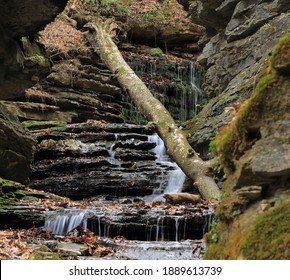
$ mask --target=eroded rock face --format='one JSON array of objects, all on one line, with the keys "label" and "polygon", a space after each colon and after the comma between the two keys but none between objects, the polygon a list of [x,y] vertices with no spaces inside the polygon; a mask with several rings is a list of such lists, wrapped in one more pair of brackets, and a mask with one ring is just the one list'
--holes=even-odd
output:
[{"label": "eroded rock face", "polygon": [[[234,120],[219,133],[215,140],[217,155],[225,168],[227,177],[223,187],[226,194],[221,200],[219,212],[220,223],[218,233],[220,237],[219,242],[208,242],[213,244],[209,248],[207,258],[234,259],[238,258],[249,259],[289,259],[289,253],[289,240],[282,244],[283,254],[275,246],[271,246],[271,253],[265,253],[265,248],[270,244],[280,244],[286,232],[288,237],[290,230],[289,225],[286,221],[289,216],[289,181],[290,175],[289,112],[290,98],[289,94],[290,78],[288,71],[289,64],[290,36],[289,32],[280,38],[278,45],[272,51],[272,55],[265,65],[267,69],[260,78],[255,87],[252,95],[236,114]],[[275,225],[275,234],[269,234],[265,237],[265,232],[269,233],[268,229],[273,227],[273,220]],[[251,250],[254,243],[258,250]],[[219,248],[223,248],[223,253],[219,253]]]},{"label": "eroded rock face", "polygon": [[264,1],[262,0],[256,1],[246,0],[238,2],[235,8],[231,18],[226,28],[225,33],[228,42],[243,38],[247,36],[252,34],[271,19],[290,9],[290,5],[289,1],[285,0]]},{"label": "eroded rock face", "polygon": [[25,184],[27,182],[32,170],[30,166],[32,160],[33,154],[33,147],[35,143],[34,139],[26,132],[16,116],[14,116],[7,108],[4,104],[0,103],[0,156],[1,160],[0,165],[0,176],[3,178],[20,182]]},{"label": "eroded rock face", "polygon": [[[267,59],[273,48],[278,42],[281,36],[287,31],[285,27],[290,25],[290,20],[289,5],[288,1],[219,1],[219,7],[212,6],[207,8],[215,12],[216,17],[220,13],[227,25],[215,31],[219,33],[212,37],[204,48],[202,53],[198,59],[199,63],[207,69],[205,78],[204,91],[211,99],[208,104],[197,117],[187,124],[187,128],[190,134],[189,139],[192,145],[206,157],[208,153],[208,149],[209,139],[215,135],[223,125],[227,123],[235,114],[235,107],[251,95],[264,61]],[[202,5],[209,4],[210,1],[203,1]],[[218,23],[213,26],[219,26]],[[254,20],[250,20],[253,16]]]},{"label": "eroded rock face", "polygon": [[[39,65],[35,66],[36,58],[44,59],[40,53],[36,52],[34,54],[34,61],[30,60],[30,66],[26,65],[25,50],[23,55],[20,39],[23,36],[30,36],[31,38],[57,15],[62,11],[67,1],[40,1],[31,0],[27,1],[0,1],[0,84],[1,94],[0,99],[12,99],[22,94],[26,88],[31,86],[36,82],[31,79],[35,72],[40,72]],[[40,70],[43,71],[47,71],[49,65]],[[31,62],[34,64],[32,68]]]},{"label": "eroded rock face", "polygon": [[[275,0],[271,1],[255,0],[256,1],[246,0],[241,1],[237,0],[224,0],[217,1],[207,0],[205,1],[190,1],[192,2],[189,7],[189,12],[191,15],[192,21],[207,28],[207,32],[212,35],[212,34],[225,31],[225,34],[228,42],[243,38],[254,33],[262,26],[270,20],[275,17],[290,9],[290,3],[286,0]],[[187,5],[185,2],[184,4],[185,8]]]},{"label": "eroded rock face", "polygon": [[216,10],[223,1],[221,0],[218,1],[214,0],[207,0],[205,1],[192,1],[192,2],[189,7],[189,12],[191,16],[192,20],[192,21],[205,27],[209,33],[214,33],[223,28],[225,24],[224,19],[220,15],[216,13]]},{"label": "eroded rock face", "polygon": [[38,227],[43,225],[44,224],[45,216],[45,208],[43,207],[37,207],[34,205],[17,205],[13,206],[8,206],[1,209],[0,214],[1,219],[0,226],[2,228],[21,228]]},{"label": "eroded rock face", "polygon": [[60,61],[55,63],[50,74],[38,84],[26,90],[24,96],[13,101],[6,101],[6,105],[19,117],[23,120],[56,121],[73,122],[81,122],[89,119],[102,119],[107,121],[122,122],[124,121],[122,114],[122,92],[115,79],[111,77],[111,73],[107,70],[103,69],[104,65],[95,65],[94,61],[94,57],[87,56],[76,59],[71,59]]},{"label": "eroded rock face", "polygon": [[0,22],[4,28],[9,29],[13,37],[18,37],[30,35],[34,35],[38,31],[40,30],[48,23],[59,13],[63,10],[68,0],[53,1],[55,0],[43,1],[34,0],[22,1],[6,1],[0,0]]}]

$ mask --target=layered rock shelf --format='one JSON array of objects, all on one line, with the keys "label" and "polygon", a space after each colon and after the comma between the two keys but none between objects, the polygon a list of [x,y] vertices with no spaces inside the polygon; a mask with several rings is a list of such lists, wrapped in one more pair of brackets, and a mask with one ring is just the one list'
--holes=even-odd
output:
[{"label": "layered rock shelf", "polygon": [[68,125],[63,131],[48,133],[37,133],[38,142],[35,154],[34,172],[31,177],[30,187],[40,189],[69,197],[75,199],[79,199],[101,194],[106,194],[116,196],[143,196],[151,194],[155,188],[159,188],[162,183],[165,187],[168,181],[168,171],[174,169],[172,162],[162,162],[156,161],[156,155],[153,150],[157,143],[149,141],[149,135],[153,133],[145,130],[144,126],[125,124],[112,124],[102,122],[92,121],[84,123]]},{"label": "layered rock shelf", "polygon": [[[79,207],[53,207],[44,212],[45,216],[45,228],[57,235],[64,235],[77,226],[88,228],[100,237],[111,237],[122,236],[128,239],[148,241],[177,241],[189,239],[201,239],[204,233],[208,231],[211,223],[214,219],[213,209],[210,203],[188,204],[173,206],[162,201],[162,193],[167,191],[173,176],[178,177],[178,167],[166,156],[164,144],[153,131],[141,125],[109,123],[103,121],[89,120],[85,123],[69,124],[59,131],[43,132],[36,130],[35,135],[38,142],[34,159],[34,172],[31,177],[30,187],[43,190],[75,199],[83,199]],[[173,177],[173,188],[182,188],[185,176],[180,182]]]},{"label": "layered rock shelf", "polygon": [[189,239],[193,240],[202,239],[204,233],[209,231],[210,225],[215,219],[211,203],[194,205],[188,204],[173,206],[160,201],[152,204],[148,204],[141,200],[121,198],[113,203],[104,199],[107,197],[99,196],[88,201],[89,206],[79,208],[57,209],[51,209],[45,213],[46,217],[45,228],[50,229],[55,235],[64,235],[78,226],[90,229],[99,237],[115,237],[122,236],[130,240],[157,241],[177,241]]}]

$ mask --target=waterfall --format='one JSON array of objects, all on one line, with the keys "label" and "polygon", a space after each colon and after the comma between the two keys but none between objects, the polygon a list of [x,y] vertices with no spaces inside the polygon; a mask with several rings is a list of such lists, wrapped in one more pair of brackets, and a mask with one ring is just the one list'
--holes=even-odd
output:
[{"label": "waterfall", "polygon": [[177,216],[176,218],[175,216],[175,239],[176,243],[179,239],[178,236],[179,238],[178,230],[179,232],[179,224],[181,223],[178,221],[184,217]]},{"label": "waterfall", "polygon": [[[170,112],[174,119],[183,122],[193,117],[198,113],[199,105],[203,103],[204,99],[201,89],[201,86],[204,75],[201,67],[196,67],[192,61],[186,60],[182,60],[179,62],[168,60],[151,59],[146,56],[131,53],[124,57],[134,71],[146,84],[152,93],[166,108]],[[131,122],[135,122],[139,124],[145,124],[146,122],[143,117],[139,114],[134,105],[125,97],[125,102],[127,106],[124,111],[126,119]]]},{"label": "waterfall", "polygon": [[197,82],[196,81],[196,71],[195,66],[192,62],[190,65],[190,83],[192,91],[193,97],[193,105],[194,115],[198,114],[197,113],[197,106],[199,101],[200,100],[198,99],[202,97],[202,93]]},{"label": "waterfall", "polygon": [[101,221],[102,215],[97,215],[98,223],[98,236],[102,236],[101,231]]},{"label": "waterfall", "polygon": [[71,209],[66,209],[63,211],[59,213],[60,212],[47,212],[44,227],[51,230],[53,234],[60,235],[65,235],[65,234],[73,229],[78,226],[82,226],[85,230],[87,227],[87,219],[90,214],[90,212],[86,210],[82,211],[79,211],[79,209],[73,209],[75,208]]},{"label": "waterfall", "polygon": [[[151,241],[152,239],[152,235],[153,225],[150,225],[146,227],[147,237],[147,241]],[[148,229],[149,227],[149,231]]]},{"label": "waterfall", "polygon": [[[166,217],[162,216],[160,216],[157,218],[156,229],[156,241],[164,241],[164,218]],[[160,239],[159,237],[159,233],[161,232],[160,236],[162,237]]]},{"label": "waterfall", "polygon": [[156,143],[156,145],[152,151],[154,152],[157,158],[157,161],[164,162],[169,162],[170,160],[170,159],[166,151],[166,149],[163,140],[159,137],[157,133],[153,133],[155,134],[148,136],[148,141]]},{"label": "waterfall", "polygon": [[186,236],[186,232],[187,222],[187,217],[185,217],[184,220],[183,236],[183,240],[185,240]]},{"label": "waterfall", "polygon": [[119,139],[120,139],[120,135],[116,133],[114,135],[115,140],[114,138],[114,140],[110,146],[110,149],[109,147],[108,152],[110,156],[110,160],[111,160],[113,164],[115,164],[119,166],[121,165],[119,160],[115,157],[116,151],[116,144]]},{"label": "waterfall", "polygon": [[164,179],[161,182],[161,184],[158,189],[155,189],[151,195],[144,197],[144,201],[151,202],[155,200],[163,200],[163,194],[170,193],[176,193],[181,192],[186,178],[186,176],[179,166],[174,162],[173,163],[166,152],[166,149],[163,141],[156,133],[148,137],[148,141],[155,142],[156,145],[153,151],[156,155],[156,161],[170,165],[171,165],[173,170],[169,171],[167,177],[168,182],[166,186],[163,186]]}]

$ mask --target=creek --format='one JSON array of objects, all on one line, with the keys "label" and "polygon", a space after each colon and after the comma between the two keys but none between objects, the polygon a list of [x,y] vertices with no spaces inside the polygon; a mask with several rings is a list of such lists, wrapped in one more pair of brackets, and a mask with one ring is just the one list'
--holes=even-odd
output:
[{"label": "creek", "polygon": [[[202,209],[194,205],[168,206],[163,200],[163,193],[174,193],[182,191],[186,176],[176,164],[172,162],[166,152],[163,141],[155,134],[147,135],[146,143],[153,143],[154,148],[150,149],[150,154],[154,155],[154,163],[158,166],[163,166],[159,175],[160,179],[150,195],[140,196],[119,196],[113,198],[99,195],[90,200],[90,206],[78,208],[75,207],[46,212],[45,228],[52,230],[53,234],[58,235],[64,235],[75,228],[81,226],[85,229],[89,229],[99,237],[105,239],[121,236],[129,240],[134,240],[138,243],[130,243],[126,245],[127,251],[122,253],[128,256],[142,258],[142,251],[147,251],[143,258],[148,258],[148,254],[156,257],[154,258],[176,258],[178,254],[182,259],[190,259],[190,255],[189,251],[197,244],[202,244],[201,240],[203,236],[209,229],[210,225],[214,219],[214,212],[211,207],[204,205]],[[115,140],[108,151],[108,158],[115,163],[118,168],[122,170],[123,161],[117,157],[118,153],[111,147],[119,146],[118,142],[121,136],[115,134]],[[87,147],[82,149],[82,153],[88,153]],[[171,247],[175,253],[171,253]],[[154,201],[158,201],[155,206]]]}]

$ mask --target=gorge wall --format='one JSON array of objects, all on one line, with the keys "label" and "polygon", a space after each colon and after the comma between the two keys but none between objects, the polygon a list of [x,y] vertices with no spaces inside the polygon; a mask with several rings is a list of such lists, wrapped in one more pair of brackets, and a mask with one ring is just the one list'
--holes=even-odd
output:
[{"label": "gorge wall", "polygon": [[213,226],[213,230],[207,238],[209,246],[206,257],[212,259],[278,259],[289,258],[289,251],[284,248],[289,246],[290,229],[286,222],[289,217],[289,176],[290,172],[289,141],[289,107],[290,103],[289,86],[289,46],[290,6],[289,1],[207,1],[190,1],[189,12],[193,21],[207,27],[207,34],[199,43],[205,46],[197,61],[206,68],[204,91],[211,99],[200,114],[187,123],[186,127],[192,145],[203,153],[204,157],[208,156],[209,147],[224,168],[225,174],[222,190],[222,199],[217,212],[219,222]]},{"label": "gorge wall", "polygon": [[[30,1],[17,1],[9,2],[0,0],[0,100],[9,100],[23,95],[24,90],[35,83],[34,74],[37,73],[44,75],[49,71],[49,64],[43,63],[41,53],[36,53],[29,58],[25,57],[21,48],[20,39],[23,36],[33,36],[36,32],[40,30],[56,16],[64,8],[66,1]],[[24,183],[28,182],[29,175],[31,174],[31,162],[33,154],[33,147],[35,143],[32,137],[26,133],[15,115],[1,101],[0,110],[0,121],[1,125],[0,136],[0,155],[1,159],[0,170],[0,176],[4,178]]]}]

